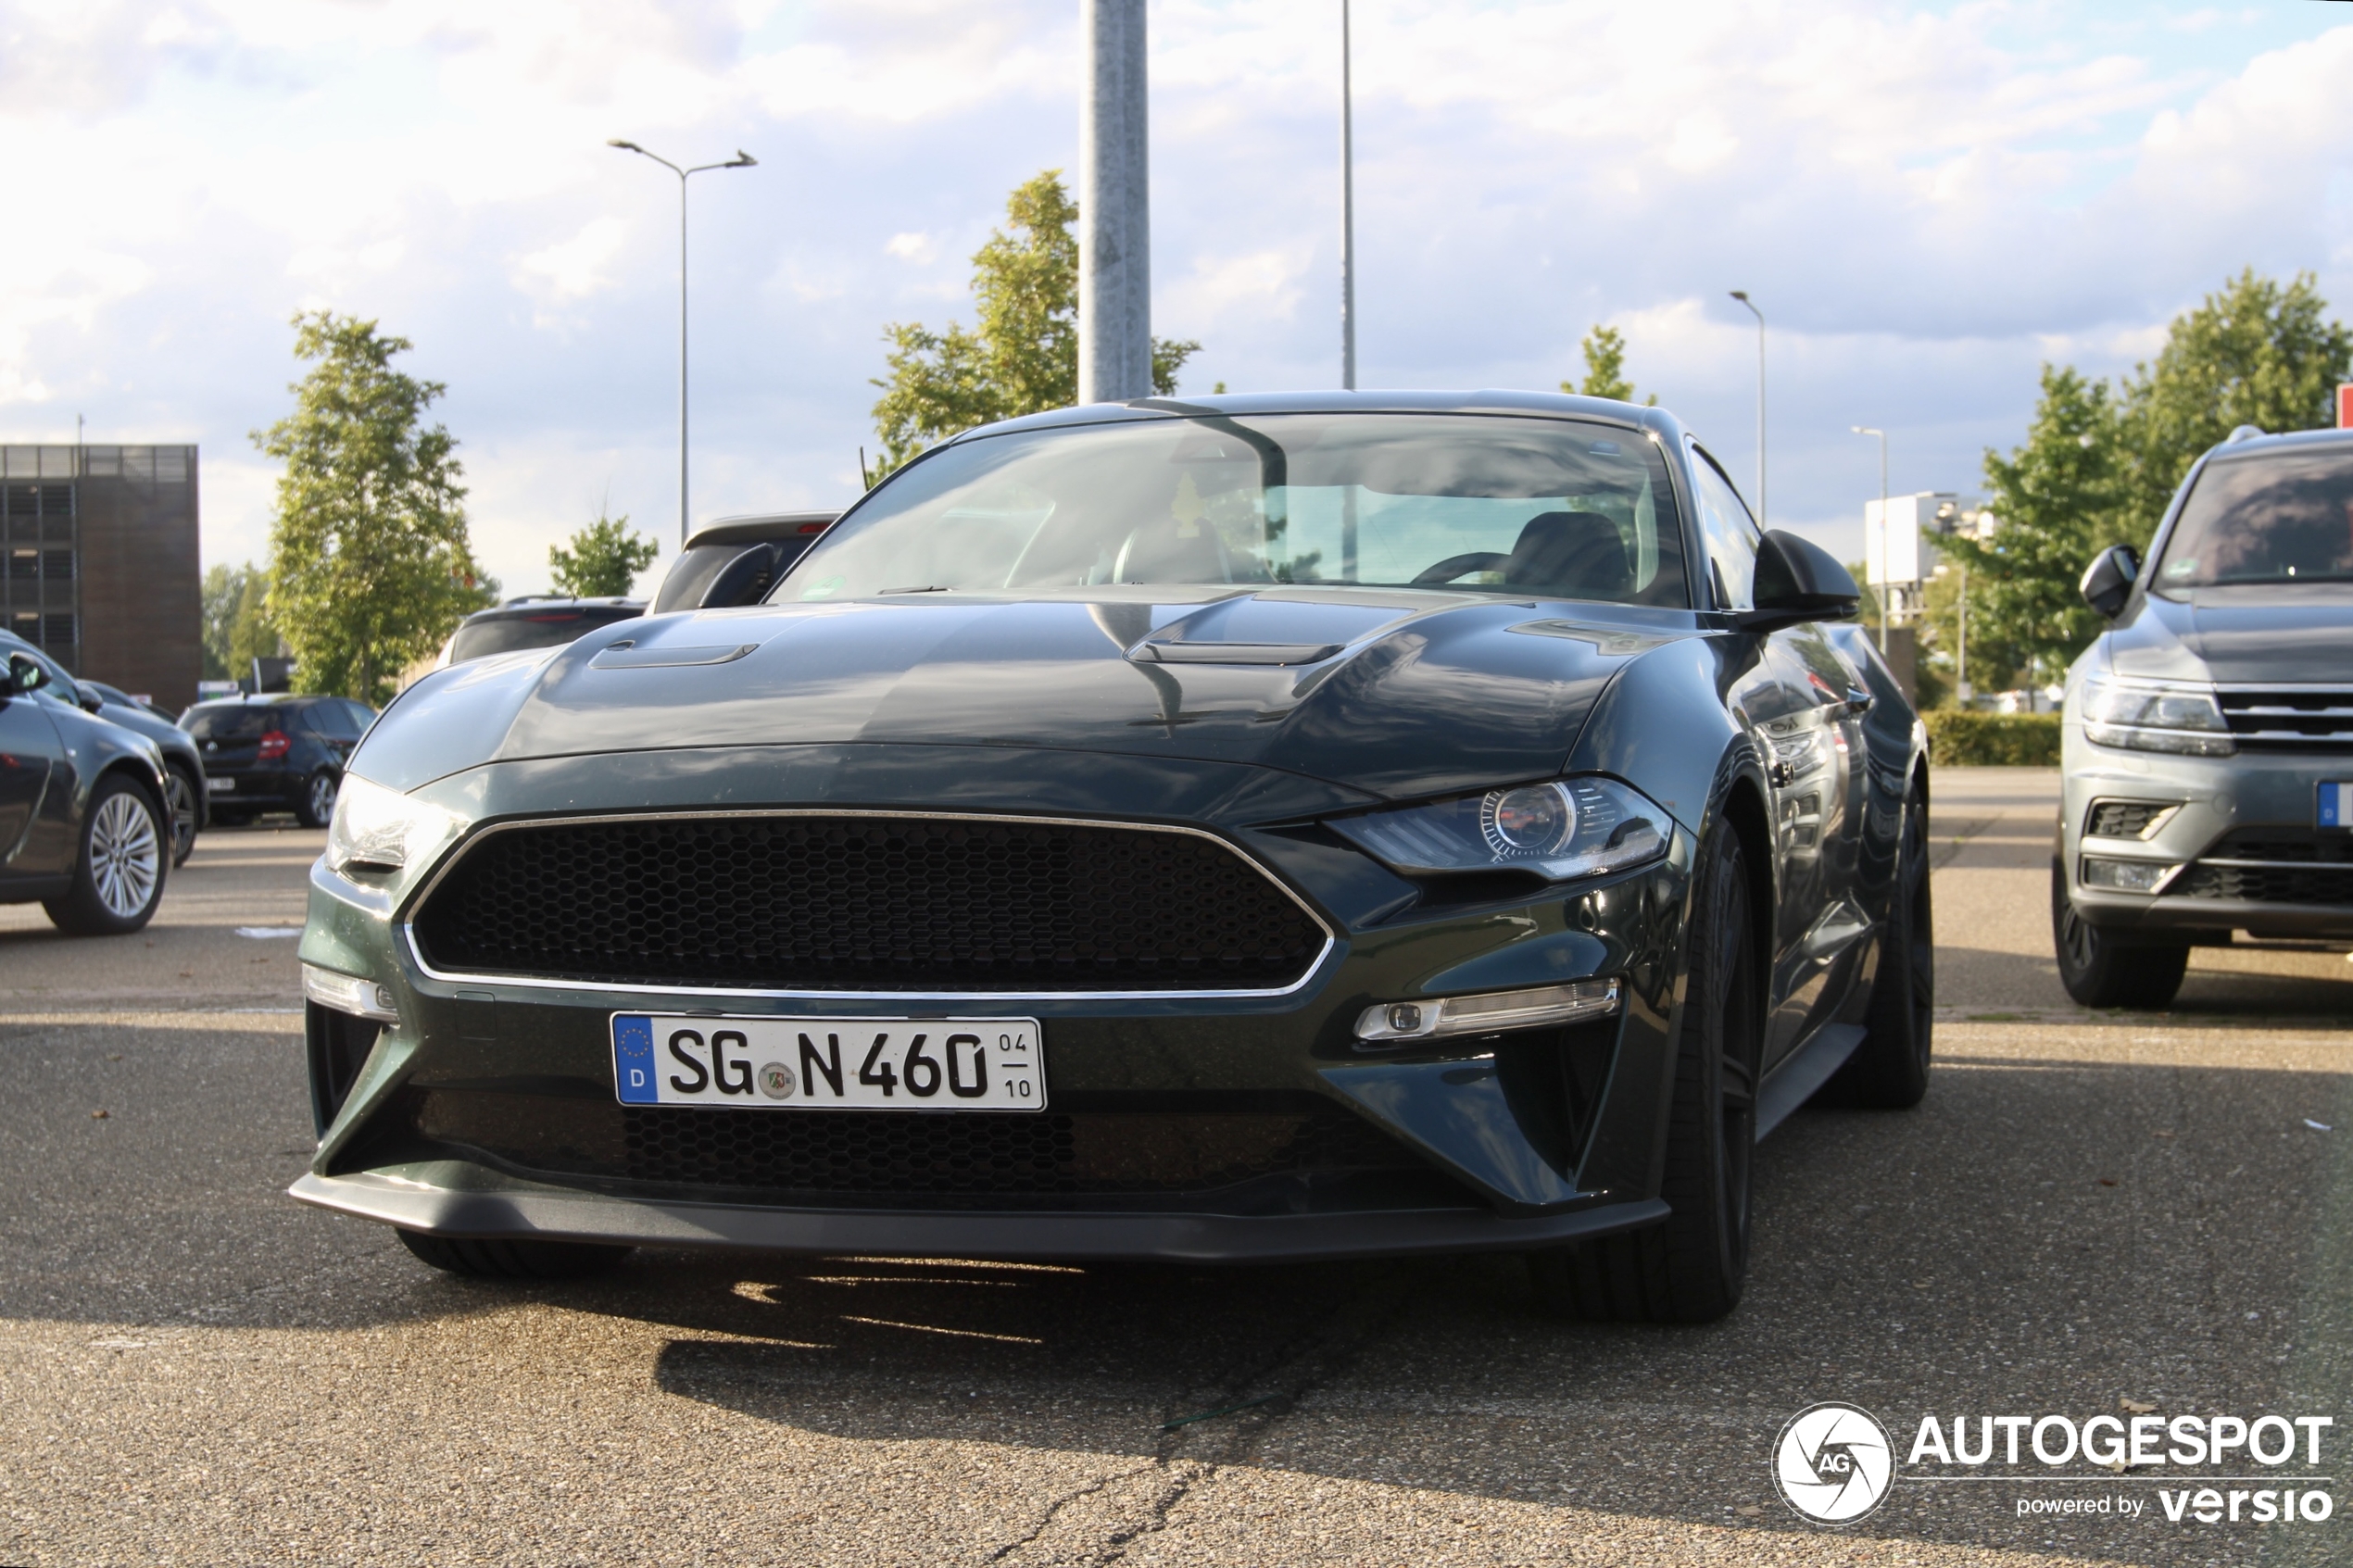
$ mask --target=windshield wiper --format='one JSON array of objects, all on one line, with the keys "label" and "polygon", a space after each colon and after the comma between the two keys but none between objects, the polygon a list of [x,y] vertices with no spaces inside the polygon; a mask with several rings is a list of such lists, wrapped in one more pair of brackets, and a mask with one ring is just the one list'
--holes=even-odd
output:
[{"label": "windshield wiper", "polygon": [[941,585],[925,585],[888,588],[878,591],[877,597],[896,595],[919,594],[953,591],[949,587]]}]

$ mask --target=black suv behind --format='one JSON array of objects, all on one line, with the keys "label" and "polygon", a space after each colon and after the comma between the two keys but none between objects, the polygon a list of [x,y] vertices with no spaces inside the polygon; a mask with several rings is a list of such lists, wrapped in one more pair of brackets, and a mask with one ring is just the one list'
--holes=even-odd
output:
[{"label": "black suv behind", "polygon": [[274,696],[196,704],[182,716],[182,724],[200,746],[208,784],[211,821],[223,824],[239,824],[264,811],[291,810],[306,827],[325,827],[331,819],[344,763],[375,713],[358,701],[321,696]]}]

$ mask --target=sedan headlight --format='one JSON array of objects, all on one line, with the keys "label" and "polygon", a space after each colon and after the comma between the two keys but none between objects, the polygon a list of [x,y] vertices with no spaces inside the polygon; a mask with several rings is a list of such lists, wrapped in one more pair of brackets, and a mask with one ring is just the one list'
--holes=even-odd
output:
[{"label": "sedan headlight", "polygon": [[1555,880],[1603,874],[1636,867],[1665,854],[1670,831],[1667,813],[1638,792],[1611,779],[1586,776],[1489,791],[1429,803],[1328,820],[1328,825],[1395,870],[1420,874],[1522,869]]},{"label": "sedan headlight", "polygon": [[2236,750],[2228,724],[2210,686],[2153,683],[2127,683],[2088,677],[2081,683],[2076,699],[2078,715],[2089,740],[2108,746],[2193,755],[2228,756]]},{"label": "sedan headlight", "polygon": [[464,821],[453,812],[346,773],[341,782],[325,855],[331,868],[338,872],[389,872],[424,863],[464,830]]}]

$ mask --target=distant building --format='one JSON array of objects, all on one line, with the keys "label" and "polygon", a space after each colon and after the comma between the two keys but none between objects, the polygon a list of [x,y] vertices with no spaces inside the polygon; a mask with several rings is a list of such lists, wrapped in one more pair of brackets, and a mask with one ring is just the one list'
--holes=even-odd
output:
[{"label": "distant building", "polygon": [[7,628],[52,654],[77,674],[107,682],[172,710],[195,700],[202,670],[197,448],[193,445],[83,445],[0,446],[0,598]]},{"label": "distant building", "polygon": [[1918,618],[1924,608],[1925,584],[1942,570],[1937,540],[1959,534],[1975,539],[1989,538],[1996,523],[1977,499],[1950,493],[1931,492],[1888,497],[1883,516],[1881,501],[1865,502],[1866,581],[1883,599],[1892,624],[1903,624]]}]

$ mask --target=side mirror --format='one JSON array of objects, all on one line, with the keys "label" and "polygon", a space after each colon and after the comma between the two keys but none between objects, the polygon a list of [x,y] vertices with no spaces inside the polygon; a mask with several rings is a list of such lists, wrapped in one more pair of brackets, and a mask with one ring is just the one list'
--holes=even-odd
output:
[{"label": "side mirror", "polygon": [[45,685],[48,681],[47,671],[39,661],[22,653],[13,653],[9,656],[5,695],[17,696],[29,694]]},{"label": "side mirror", "polygon": [[1849,571],[1830,553],[1793,533],[1777,530],[1765,533],[1756,555],[1754,586],[1755,608],[1740,613],[1739,623],[1744,631],[1766,632],[1808,621],[1844,620],[1856,614],[1861,595]]},{"label": "side mirror", "polygon": [[105,698],[94,691],[85,687],[81,687],[77,684],[75,695],[80,707],[89,713],[97,714],[105,705]]},{"label": "side mirror", "polygon": [[2085,601],[2105,618],[2113,620],[2124,608],[2141,566],[2135,551],[2129,546],[2118,544],[2096,557],[2081,579],[2080,591]]}]

